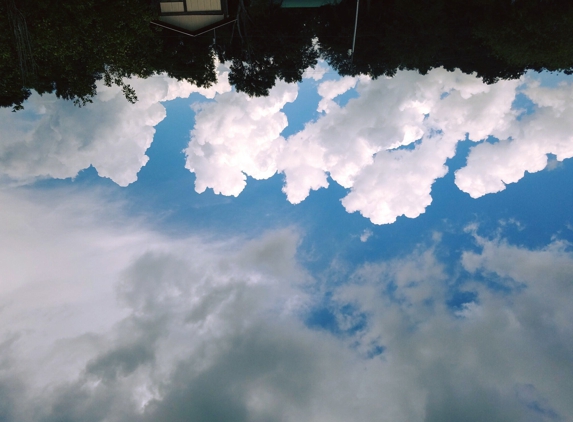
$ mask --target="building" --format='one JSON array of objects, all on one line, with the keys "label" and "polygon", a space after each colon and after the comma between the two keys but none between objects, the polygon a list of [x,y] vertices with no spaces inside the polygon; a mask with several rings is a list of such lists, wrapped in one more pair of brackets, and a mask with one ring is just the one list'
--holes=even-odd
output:
[{"label": "building", "polygon": [[[228,0],[159,0],[160,14],[158,20],[152,21],[153,24],[185,34],[193,36],[200,35],[235,21],[235,17],[229,16],[228,4]],[[314,8],[330,4],[337,4],[342,0],[270,0],[272,3],[279,4],[281,8],[289,9],[296,8]]]},{"label": "building", "polygon": [[177,32],[192,36],[200,35],[234,21],[229,15],[227,0],[163,0],[159,1],[160,13],[159,19],[152,22],[153,24],[176,31]]},{"label": "building", "polygon": [[327,5],[336,4],[340,3],[341,0],[281,0],[272,0],[277,3],[280,3],[282,8],[314,8],[323,6]]}]

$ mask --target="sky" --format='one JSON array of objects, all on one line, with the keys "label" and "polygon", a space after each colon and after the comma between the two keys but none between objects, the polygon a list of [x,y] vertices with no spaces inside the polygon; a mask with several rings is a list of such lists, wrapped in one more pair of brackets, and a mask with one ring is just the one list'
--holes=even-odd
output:
[{"label": "sky", "polygon": [[268,97],[250,98],[229,86],[227,65],[217,64],[218,82],[205,90],[164,76],[130,80],[139,100],[128,104],[119,88],[100,85],[93,103],[81,108],[50,95],[32,95],[21,112],[0,111],[0,421],[149,421],[340,422],[573,421],[573,151],[573,76],[530,72],[520,79],[487,85],[473,75],[434,69],[425,75],[401,70],[392,78],[341,77],[321,61],[297,85],[278,81]]}]

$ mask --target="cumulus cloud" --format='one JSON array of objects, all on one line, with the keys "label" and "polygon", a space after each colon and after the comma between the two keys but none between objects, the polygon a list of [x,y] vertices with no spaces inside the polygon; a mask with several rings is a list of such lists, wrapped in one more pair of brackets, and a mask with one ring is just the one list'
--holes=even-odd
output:
[{"label": "cumulus cloud", "polygon": [[[345,77],[321,82],[318,87],[320,117],[315,121],[308,122],[302,130],[285,140],[279,135],[288,123],[281,109],[287,102],[294,101],[296,88],[282,83],[267,100],[249,98],[229,93],[198,112],[197,125],[187,151],[187,167],[197,174],[196,190],[200,193],[210,186],[218,193],[237,196],[244,188],[247,175],[262,180],[280,172],[285,175],[284,191],[290,203],[299,204],[314,190],[328,187],[328,177],[350,191],[341,202],[348,212],[359,212],[376,224],[390,224],[402,215],[411,218],[419,217],[432,202],[431,189],[434,182],[449,172],[445,162],[455,155],[458,142],[468,139],[477,142],[490,138],[500,140],[495,143],[483,142],[471,149],[466,166],[456,172],[455,184],[475,198],[504,189],[506,184],[518,181],[525,173],[539,171],[547,167],[547,154],[554,154],[559,161],[572,156],[573,85],[562,84],[558,87],[544,87],[530,75],[520,80],[504,81],[489,85],[472,75],[435,69],[425,75],[410,71],[400,71],[392,78]],[[524,115],[513,106],[517,94],[523,94],[536,105],[534,114]],[[358,96],[341,107],[335,99],[351,89],[356,89]]]},{"label": "cumulus cloud", "polygon": [[530,76],[527,80],[523,92],[536,106],[535,112],[525,116],[519,120],[515,119],[502,131],[497,136],[500,142],[492,143],[483,143],[472,148],[465,167],[456,172],[456,185],[474,198],[504,190],[506,184],[518,182],[527,172],[532,173],[543,170],[548,164],[548,154],[554,154],[558,162],[573,156],[573,84],[562,83],[557,87],[544,87]]},{"label": "cumulus cloud", "polygon": [[[320,117],[315,121],[307,123],[304,129],[286,139],[279,134],[289,125],[282,108],[297,98],[297,85],[278,83],[267,98],[253,98],[231,91],[225,65],[218,65],[219,83],[208,89],[199,89],[187,83],[174,81],[163,76],[132,81],[140,100],[134,105],[128,104],[117,87],[99,86],[99,93],[92,105],[79,109],[50,95],[32,96],[24,112],[0,111],[0,175],[24,184],[42,177],[72,178],[81,170],[93,165],[101,177],[107,177],[122,186],[135,182],[138,172],[148,159],[145,153],[152,141],[156,126],[166,115],[161,102],[198,92],[216,101],[197,105],[196,124],[186,151],[186,167],[196,174],[195,188],[199,193],[210,187],[217,193],[236,196],[244,189],[248,177],[266,179],[279,172],[285,175],[284,192],[291,203],[300,203],[314,190],[328,187],[329,178],[349,190],[342,203],[348,212],[359,212],[376,224],[390,224],[399,216],[418,217],[432,202],[431,191],[433,183],[448,172],[446,161],[455,155],[457,143],[467,138],[476,142],[493,136],[498,142],[482,142],[470,150],[466,166],[456,171],[455,184],[474,198],[505,189],[506,184],[516,182],[526,174],[554,166],[546,156],[553,153],[557,162],[572,156],[573,85],[564,83],[557,87],[544,87],[530,75],[520,81],[503,81],[488,86],[472,75],[435,69],[425,75],[407,71],[398,72],[395,77],[374,80],[364,77],[324,81],[318,85]],[[534,113],[525,115],[511,107],[518,93],[525,95],[537,107]],[[341,108],[335,99],[350,89],[356,89],[358,96]],[[305,76],[322,79],[324,66],[320,64]]]},{"label": "cumulus cloud", "polygon": [[196,174],[195,190],[200,193],[210,187],[217,193],[236,196],[245,188],[247,175],[257,179],[267,179],[277,172],[276,160],[284,147],[285,141],[280,134],[288,124],[286,116],[281,110],[285,104],[296,99],[298,91],[297,85],[278,82],[267,97],[250,97],[245,94],[232,92],[217,96],[214,103],[199,104],[195,126],[191,133],[191,141],[185,151],[187,159],[185,167]]},{"label": "cumulus cloud", "polygon": [[[198,237],[171,239],[146,228],[146,223],[126,216],[119,205],[99,194],[53,191],[49,195],[20,191],[1,191],[1,260],[0,319],[1,393],[0,413],[5,420],[72,421],[214,421],[231,419],[241,421],[460,421],[527,421],[570,420],[573,414],[570,398],[573,387],[573,316],[570,305],[573,258],[568,244],[557,240],[541,250],[530,250],[473,234],[477,248],[463,254],[458,265],[475,278],[460,285],[431,248],[418,248],[409,255],[389,261],[366,263],[351,274],[347,284],[331,286],[331,310],[342,333],[338,336],[304,326],[303,318],[321,298],[310,295],[313,279],[296,261],[299,234],[291,230],[274,231],[250,240],[206,241]],[[472,292],[474,299],[455,310],[446,305],[453,285]],[[483,279],[503,284],[503,290],[493,289]]]},{"label": "cumulus cloud", "polygon": [[318,81],[322,79],[327,72],[331,69],[324,60],[319,60],[315,66],[307,68],[303,74],[302,78],[308,79],[312,79]]},{"label": "cumulus cloud", "polygon": [[[280,110],[285,103],[296,98],[283,96],[287,86],[283,84],[268,100],[249,100],[229,94],[197,113],[197,125],[187,152],[189,169],[196,172],[198,180],[196,188],[200,192],[209,187],[222,194],[237,195],[244,189],[247,174],[257,178],[268,178],[277,171],[285,174],[284,191],[289,201],[296,204],[304,200],[311,191],[328,186],[328,177],[351,191],[341,202],[349,212],[359,212],[376,224],[389,224],[402,215],[413,218],[421,214],[431,202],[431,187],[434,181],[447,173],[446,160],[455,154],[457,142],[467,138],[478,140],[504,133],[518,114],[512,104],[521,81],[504,81],[488,86],[475,76],[435,69],[425,75],[410,71],[399,71],[395,77],[372,80],[367,77],[346,77],[322,82],[318,87],[318,94],[322,97],[317,110],[323,114],[315,121],[306,123],[304,129],[285,140],[278,136],[287,123],[286,118]],[[336,103],[336,98],[354,87],[359,95],[342,107]]]},{"label": "cumulus cloud", "polygon": [[346,76],[338,80],[331,80],[321,83],[318,88],[318,93],[322,98],[318,106],[317,111],[327,113],[339,107],[333,100],[356,86],[357,78]]},{"label": "cumulus cloud", "polygon": [[145,153],[151,144],[155,131],[154,127],[165,118],[165,109],[159,102],[187,96],[196,91],[210,99],[217,93],[227,92],[231,89],[227,79],[228,69],[220,64],[218,68],[219,82],[208,89],[198,88],[186,82],[179,82],[164,76],[155,76],[144,80],[134,79],[129,81],[137,93],[138,101],[134,104],[127,103],[119,87],[108,87],[98,82],[98,94],[91,103],[80,109],[68,101],[58,100],[53,94],[40,96],[34,93],[26,103],[24,112],[13,113],[6,109],[0,110],[0,174],[18,182],[27,183],[39,178],[62,178],[75,177],[80,170],[93,166],[100,176],[109,178],[122,187],[136,181],[138,172],[148,159]]},{"label": "cumulus cloud", "polygon": [[[341,201],[349,212],[359,211],[376,224],[392,223],[400,214],[412,218],[421,214],[431,202],[431,187],[434,181],[447,173],[446,160],[454,155],[457,142],[468,136],[473,139],[481,139],[505,127],[507,120],[516,117],[511,107],[519,81],[507,81],[488,86],[472,75],[436,69],[423,76],[415,72],[398,72],[395,77],[372,80],[365,78],[344,78],[338,81],[324,81],[318,91],[323,97],[319,106],[326,114],[289,138],[279,166],[286,176],[285,192],[291,202],[297,202],[305,198],[312,189],[326,186],[326,174],[342,186],[350,189],[350,193]],[[345,107],[338,106],[332,99],[351,88],[355,83],[359,98],[351,99]]]}]

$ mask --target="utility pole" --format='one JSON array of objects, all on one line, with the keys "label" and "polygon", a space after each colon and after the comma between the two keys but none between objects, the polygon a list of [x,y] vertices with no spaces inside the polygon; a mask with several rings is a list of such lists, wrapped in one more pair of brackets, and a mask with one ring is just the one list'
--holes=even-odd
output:
[{"label": "utility pole", "polygon": [[357,29],[358,16],[359,10],[359,1],[361,0],[357,0],[356,12],[355,19],[355,24],[353,40],[351,54],[351,62],[352,64],[355,49],[355,45]]}]

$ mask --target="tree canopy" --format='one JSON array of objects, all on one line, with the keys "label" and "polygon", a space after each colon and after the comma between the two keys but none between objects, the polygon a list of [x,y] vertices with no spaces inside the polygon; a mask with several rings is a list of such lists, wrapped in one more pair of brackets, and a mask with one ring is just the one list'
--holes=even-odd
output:
[{"label": "tree canopy", "polygon": [[132,76],[145,77],[164,72],[179,79],[186,79],[200,86],[207,86],[215,81],[214,67],[210,42],[202,38],[190,43],[183,35],[154,28],[148,23],[157,16],[157,8],[140,0],[48,0],[41,2],[21,0],[17,4],[12,0],[3,0],[0,4],[0,19],[3,19],[0,32],[0,106],[19,108],[32,89],[39,93],[54,92],[58,97],[71,100],[82,106],[96,94],[96,82],[101,79],[108,85],[115,84],[122,87],[129,101],[136,101],[136,92],[123,82],[124,78]]},{"label": "tree canopy", "polygon": [[572,72],[573,68],[573,2],[557,0],[361,0],[355,53],[349,56],[354,28],[356,0],[348,0],[318,8],[284,9],[274,0],[230,0],[229,11],[237,16],[237,22],[217,30],[216,42],[211,33],[195,38],[148,24],[157,17],[158,3],[140,0],[47,0],[39,3],[28,0],[1,0],[0,8],[0,106],[18,109],[34,90],[41,94],[50,92],[83,106],[96,94],[96,81],[121,86],[127,99],[135,102],[138,94],[123,81],[130,76],[146,77],[161,73],[202,86],[208,86],[216,81],[214,58],[231,63],[230,81],[236,89],[253,96],[267,95],[277,80],[300,81],[304,70],[322,57],[341,75],[391,76],[399,69],[419,70],[422,74],[440,65],[451,70],[457,68],[467,73],[475,72],[487,82],[518,77],[529,69]]}]

